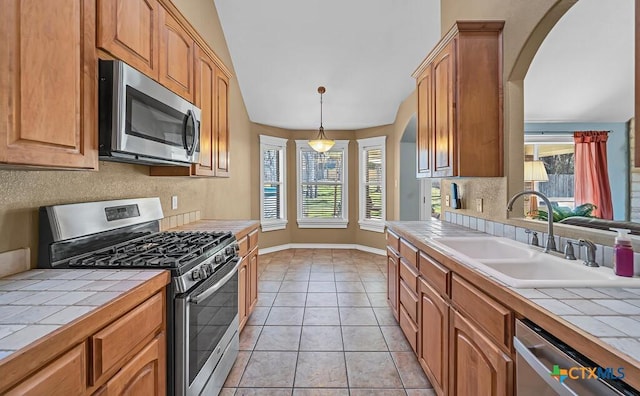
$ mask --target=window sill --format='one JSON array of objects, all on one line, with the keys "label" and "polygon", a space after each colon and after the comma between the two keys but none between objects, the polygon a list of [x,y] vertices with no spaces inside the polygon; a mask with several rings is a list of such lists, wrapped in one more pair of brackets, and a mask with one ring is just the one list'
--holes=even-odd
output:
[{"label": "window sill", "polygon": [[359,225],[361,230],[371,231],[373,232],[384,233],[386,227],[385,222],[381,221],[381,222],[359,221]]},{"label": "window sill", "polygon": [[286,229],[288,222],[287,220],[271,220],[269,221],[262,221],[261,224],[261,228],[262,232],[266,232],[270,231],[281,230]]},{"label": "window sill", "polygon": [[346,229],[348,225],[348,220],[342,219],[298,219],[297,222],[299,228],[312,228],[335,229]]}]

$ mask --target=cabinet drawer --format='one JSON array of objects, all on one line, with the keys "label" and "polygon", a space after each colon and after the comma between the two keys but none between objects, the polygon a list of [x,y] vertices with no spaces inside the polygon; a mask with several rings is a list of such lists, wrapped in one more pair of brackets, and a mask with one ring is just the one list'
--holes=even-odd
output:
[{"label": "cabinet drawer", "polygon": [[84,343],[77,346],[28,378],[5,394],[8,395],[75,395],[84,393],[86,386],[86,354],[85,345]]},{"label": "cabinet drawer", "polygon": [[458,307],[470,318],[474,320],[490,337],[500,345],[510,351],[512,332],[511,324],[513,320],[513,316],[512,312],[455,274],[452,278],[451,289],[452,301]]},{"label": "cabinet drawer", "polygon": [[400,239],[400,251],[399,249],[400,256],[404,258],[411,264],[416,268],[418,268],[418,249],[404,239]]},{"label": "cabinet drawer", "polygon": [[244,237],[238,241],[239,249],[238,256],[243,257],[247,255],[249,251],[249,241],[248,236]]},{"label": "cabinet drawer", "polygon": [[418,328],[414,321],[410,318],[407,312],[401,304],[399,311],[399,320],[400,326],[402,330],[410,344],[415,353],[417,350]]},{"label": "cabinet drawer", "polygon": [[162,293],[158,293],[96,334],[90,337],[93,353],[91,365],[91,384],[95,383],[106,373],[120,363],[128,355],[148,337],[152,336],[163,325],[164,309],[164,302]]},{"label": "cabinet drawer", "polygon": [[418,274],[415,268],[408,264],[404,259],[400,259],[400,278],[404,280],[409,288],[414,292],[417,293],[417,282]]},{"label": "cabinet drawer", "polygon": [[390,230],[387,230],[386,234],[387,246],[391,247],[395,252],[399,252],[399,249],[400,237],[394,233]]},{"label": "cabinet drawer", "polygon": [[424,277],[437,291],[443,295],[448,295],[448,282],[450,275],[450,271],[435,260],[423,252],[420,252],[419,257],[419,271]]},{"label": "cabinet drawer", "polygon": [[417,318],[418,304],[419,301],[417,296],[410,290],[405,282],[402,279],[400,282],[400,303],[404,307],[408,314],[414,322],[417,322]]},{"label": "cabinet drawer", "polygon": [[248,235],[248,242],[249,240],[248,246],[248,250],[250,251],[257,247],[258,243],[258,230],[256,229]]}]

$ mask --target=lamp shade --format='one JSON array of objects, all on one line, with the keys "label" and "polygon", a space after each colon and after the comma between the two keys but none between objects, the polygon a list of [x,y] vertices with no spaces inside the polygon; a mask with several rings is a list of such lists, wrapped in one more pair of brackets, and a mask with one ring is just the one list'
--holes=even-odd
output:
[{"label": "lamp shade", "polygon": [[322,123],[322,105],[323,103],[322,96],[326,91],[325,87],[321,86],[317,90],[320,95],[320,125],[316,139],[310,140],[309,139],[308,143],[311,148],[317,152],[323,153],[331,149],[334,145],[335,141],[326,137]]},{"label": "lamp shade", "polygon": [[524,181],[529,182],[545,182],[549,180],[543,161],[538,160],[532,161],[524,161]]}]

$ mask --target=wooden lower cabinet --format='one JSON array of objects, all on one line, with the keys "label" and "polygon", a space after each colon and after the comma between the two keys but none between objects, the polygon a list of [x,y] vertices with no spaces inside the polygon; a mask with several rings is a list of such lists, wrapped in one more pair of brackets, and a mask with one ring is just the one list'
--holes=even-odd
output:
[{"label": "wooden lower cabinet", "polygon": [[166,350],[164,333],[161,333],[158,337],[154,338],[145,348],[136,355],[112,378],[107,383],[103,391],[100,395],[162,395],[166,393],[166,360],[165,356]]},{"label": "wooden lower cabinet", "polygon": [[460,396],[471,395],[504,396],[513,395],[513,360],[486,337],[472,324],[459,313],[451,309],[451,320],[449,350],[449,394]]},{"label": "wooden lower cabinet", "polygon": [[[68,352],[43,368],[6,393],[7,396],[30,395],[58,395],[62,396],[83,394],[86,388],[86,347],[84,343],[73,348]],[[75,373],[78,375],[69,375],[69,373]]]},{"label": "wooden lower cabinet", "polygon": [[242,258],[242,263],[238,270],[239,300],[238,299],[239,313],[239,329],[242,330],[257,304],[258,298],[258,230],[254,229],[249,234],[238,241],[240,248],[239,254]]},{"label": "wooden lower cabinet", "polygon": [[249,284],[248,274],[249,274],[247,261],[243,260],[240,267],[238,269],[238,287],[239,291],[238,295],[239,323],[239,329],[242,330],[248,318],[247,299],[248,284]]},{"label": "wooden lower cabinet", "polygon": [[396,320],[399,320],[399,313],[398,309],[399,303],[399,256],[391,249],[387,247],[387,299],[390,307]]},{"label": "wooden lower cabinet", "polygon": [[248,268],[249,270],[249,290],[248,297],[249,295],[248,303],[249,307],[248,312],[252,312],[255,307],[257,303],[258,297],[258,290],[257,292],[258,284],[258,249],[256,248],[249,256]]},{"label": "wooden lower cabinet", "polygon": [[[128,304],[126,309],[113,309],[108,305],[85,317],[84,324],[78,328],[60,331],[66,334],[55,340],[44,338],[33,348],[22,353],[33,355],[36,360],[42,355],[51,353],[50,349],[60,350],[56,357],[22,378],[15,368],[2,371],[4,378],[0,375],[0,380],[6,380],[6,375],[16,376],[15,385],[10,385],[6,393],[0,384],[0,395],[147,395],[162,396],[166,394],[166,358],[167,348],[165,332],[166,326],[166,295],[163,283],[161,290],[151,290],[151,297],[145,298],[134,292],[123,298],[136,299],[137,305]],[[76,345],[70,348],[63,343],[68,339],[75,339]]]},{"label": "wooden lower cabinet", "polygon": [[449,320],[449,305],[423,278],[419,278],[419,284],[420,296],[419,321],[420,335],[418,351],[418,360],[430,381],[436,394],[440,396],[447,394],[448,385],[447,382],[447,371]]}]

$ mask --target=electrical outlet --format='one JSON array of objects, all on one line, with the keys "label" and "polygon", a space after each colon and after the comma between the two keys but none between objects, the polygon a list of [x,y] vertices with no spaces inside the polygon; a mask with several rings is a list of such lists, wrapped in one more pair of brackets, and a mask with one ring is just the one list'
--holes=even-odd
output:
[{"label": "electrical outlet", "polygon": [[476,210],[478,213],[482,213],[483,211],[483,199],[481,198],[476,198]]},{"label": "electrical outlet", "polygon": [[445,195],[445,203],[446,207],[450,207],[450,195]]},{"label": "electrical outlet", "polygon": [[178,196],[172,196],[171,205],[172,210],[177,210],[178,208]]}]

